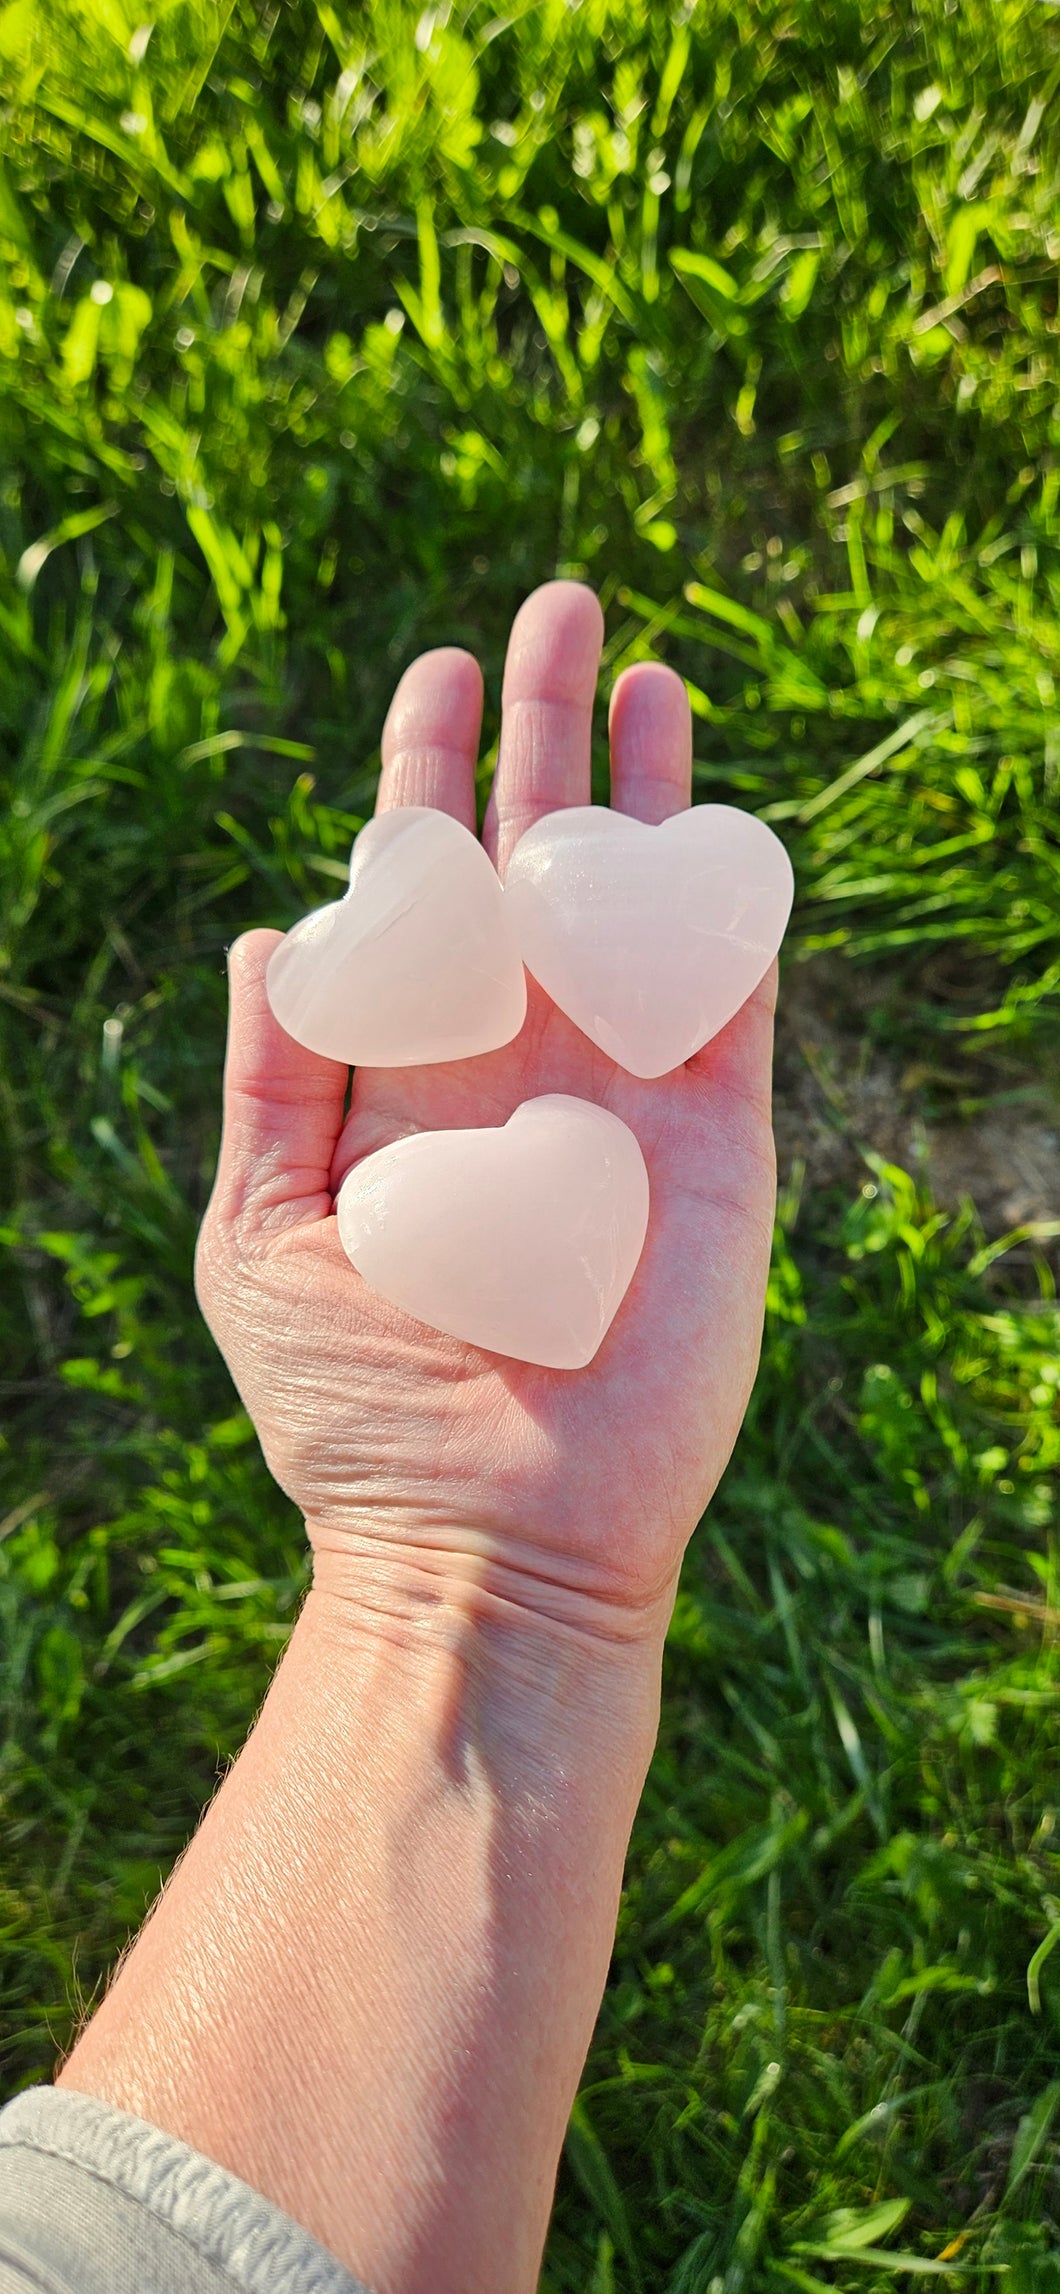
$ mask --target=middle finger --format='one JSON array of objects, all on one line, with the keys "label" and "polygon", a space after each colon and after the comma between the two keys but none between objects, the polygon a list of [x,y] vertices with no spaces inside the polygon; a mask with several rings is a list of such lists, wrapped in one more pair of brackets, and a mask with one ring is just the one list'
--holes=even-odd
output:
[{"label": "middle finger", "polygon": [[513,622],[505,669],[498,760],[483,833],[487,847],[501,875],[516,841],[540,816],[558,808],[589,803],[591,795],[591,741],[592,717],[603,637],[603,616],[596,595],[583,584],[561,579],[538,588],[523,604]]}]

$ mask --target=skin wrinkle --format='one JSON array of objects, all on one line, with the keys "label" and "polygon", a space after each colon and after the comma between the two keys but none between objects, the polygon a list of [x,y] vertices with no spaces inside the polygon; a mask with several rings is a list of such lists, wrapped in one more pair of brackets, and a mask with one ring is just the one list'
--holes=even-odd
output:
[{"label": "skin wrinkle", "polygon": [[[462,763],[462,753],[458,747],[436,744],[430,748],[407,746],[396,752],[386,766],[386,786],[392,802],[408,806],[434,805],[440,781],[448,783],[456,779]],[[450,810],[470,828],[474,823],[465,819],[468,807],[436,806],[440,810]]]},{"label": "skin wrinkle", "polygon": [[[366,1483],[361,1503],[393,1508],[395,1521],[410,1516],[417,1479],[424,1482],[423,1511],[427,1517],[437,1508],[436,1473],[440,1458],[450,1447],[459,1444],[461,1411],[454,1406],[440,1423],[432,1413],[429,1432],[418,1422],[408,1425],[401,1411],[392,1420],[395,1444],[390,1457]],[[295,1375],[290,1390],[299,1399],[293,1408],[289,1395],[287,1428],[282,1443],[268,1448],[269,1462],[285,1486],[297,1485],[300,1457],[314,1458],[319,1450],[318,1397],[312,1384]],[[330,1501],[349,1513],[352,1495],[340,1469],[331,1480]],[[469,1481],[460,1497],[456,1515],[466,1524],[474,1516],[475,1486]],[[268,1346],[272,1313],[265,1313],[260,1320],[261,1345]],[[430,1462],[426,1474],[416,1469],[417,1457]],[[558,1447],[553,1439],[546,1447],[555,1459]],[[325,1518],[330,1508],[317,1509]],[[311,1301],[306,1301],[305,1312],[311,1312]],[[358,1469],[363,1480],[366,1471],[363,1465]],[[415,1368],[409,1374],[415,1383]]]},{"label": "skin wrinkle", "polygon": [[[459,1524],[459,1538],[446,1542],[443,1522],[431,1522],[434,1535],[429,1543],[406,1534],[389,1557],[382,1551],[374,1529],[358,1534],[347,1525],[342,1541],[331,1542],[326,1523],[318,1525],[318,1554],[329,1554],[338,1566],[318,1568],[314,1581],[329,1590],[355,1592],[359,1611],[370,1605],[382,1615],[400,1616],[403,1603],[417,1598],[415,1573],[419,1573],[419,1599],[445,1618],[448,1603],[455,1603],[455,1615],[508,1628],[521,1626],[530,1589],[537,1599],[551,1591],[557,1598],[554,1608],[539,1610],[543,1622],[566,1633],[588,1630],[587,1606],[595,1598],[590,1580],[570,1586],[534,1562],[535,1550],[530,1544],[498,1558],[489,1534],[480,1534],[478,1544],[465,1523]],[[626,1613],[616,1602],[598,1603],[594,1641],[622,1643],[645,1638],[641,1612],[655,1610],[673,1594],[673,1569],[647,1592],[639,1585]],[[347,1572],[346,1561],[359,1555],[361,1568],[355,1580]],[[392,1598],[375,1601],[376,1590]]]},{"label": "skin wrinkle", "polygon": [[[515,839],[511,832],[517,823],[525,825],[562,803],[566,766],[557,762],[557,751],[565,751],[564,730],[577,727],[581,713],[575,703],[547,702],[534,697],[511,704],[512,721],[507,739],[512,768],[520,791],[518,803],[498,800],[495,816],[500,839],[505,843],[505,862]],[[588,777],[590,759],[589,744],[584,740],[584,757],[578,759]]]}]

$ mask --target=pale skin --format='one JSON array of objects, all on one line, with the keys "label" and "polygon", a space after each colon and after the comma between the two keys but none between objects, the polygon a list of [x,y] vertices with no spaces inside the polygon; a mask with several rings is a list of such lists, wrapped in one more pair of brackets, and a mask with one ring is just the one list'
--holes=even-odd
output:
[{"label": "pale skin", "polygon": [[[177,2134],[285,2208],[378,2294],[531,2294],[537,2282],[562,2140],[607,1974],[627,1840],[656,1734],[662,1649],[683,1551],[732,1451],[757,1365],[775,1191],[770,1112],[773,973],[716,1040],[673,1075],[642,1082],[616,1068],[532,985],[524,1030],[507,1048],[457,1065],[357,1072],[345,1123],[346,1068],[300,1049],[270,1017],[263,977],[277,934],[257,930],[234,945],[222,1153],[197,1256],[197,1294],[278,1481],[305,1513],[314,1583],[253,1733],[58,2082],[100,2096]],[[361,1157],[409,1130],[501,1124],[525,1098],[557,1091],[600,1102],[635,1130],[649,1169],[652,1209],[647,1248],[617,1319],[589,1369],[560,1373],[493,1357],[429,1331],[369,1292],[340,1252],[333,1205],[342,1176]],[[534,593],[515,618],[504,679],[502,736],[484,838],[501,874],[517,837],[543,812],[590,801],[590,732],[602,637],[601,610],[588,588],[558,581]],[[435,805],[473,826],[482,678],[470,654],[447,648],[422,656],[402,677],[384,729],[378,806]],[[691,724],[683,684],[667,667],[643,662],[620,677],[609,705],[613,805],[657,823],[691,801]]]}]

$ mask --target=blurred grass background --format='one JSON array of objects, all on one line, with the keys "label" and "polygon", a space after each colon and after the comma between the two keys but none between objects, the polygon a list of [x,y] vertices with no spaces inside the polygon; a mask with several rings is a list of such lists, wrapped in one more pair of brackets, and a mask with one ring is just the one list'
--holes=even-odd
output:
[{"label": "blurred grass background", "polygon": [[[133,0],[9,0],[0,12],[0,740],[0,1148],[4,1173],[0,1481],[0,2005],[5,2092],[46,2076],[247,1728],[304,1583],[301,1527],[272,1486],[191,1298],[191,1250],[215,1155],[226,942],[249,921],[285,924],[343,880],[350,836],[371,804],[382,715],[396,675],[423,645],[460,641],[484,659],[493,737],[505,627],[524,592],[558,570],[591,579],[608,610],[606,677],[651,650],[689,678],[697,716],[697,792],[760,810],[790,842],[799,880],[781,1049],[782,1198],[763,1375],[730,1475],[690,1554],[673,1628],[661,1743],[635,1836],[613,1968],[562,2175],[542,2294],[874,2293],[912,2275],[1060,2294],[1060,1884],[1056,1816],[1060,1348],[1055,1297],[1060,718],[1060,15],[1055,0],[620,0],[442,0],[168,0],[141,21]],[[1021,1209],[976,1154],[1033,1136],[1036,1161]]]}]

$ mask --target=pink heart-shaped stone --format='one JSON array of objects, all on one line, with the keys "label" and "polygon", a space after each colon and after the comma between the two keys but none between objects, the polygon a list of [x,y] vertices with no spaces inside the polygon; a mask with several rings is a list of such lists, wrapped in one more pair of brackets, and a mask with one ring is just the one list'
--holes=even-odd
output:
[{"label": "pink heart-shaped stone", "polygon": [[512,923],[496,873],[479,840],[451,816],[429,808],[411,807],[384,812],[365,825],[354,842],[348,890],[340,900],[316,910],[291,928],[269,962],[265,983],[271,1008],[285,1031],[312,1051],[352,1064],[388,1067],[457,1060],[498,1048],[519,1033],[526,1010],[526,981]]},{"label": "pink heart-shaped stone", "polygon": [[575,807],[545,816],[525,833],[512,852],[505,878],[505,902],[514,920],[524,963],[551,998],[588,1037],[625,1069],[640,1077],[658,1077],[684,1062],[724,1027],[758,984],[781,943],[793,899],[793,875],[786,849],[764,822],[734,807],[701,804],[653,827],[603,807]]},{"label": "pink heart-shaped stone", "polygon": [[650,1202],[647,1172],[637,1139],[619,1119],[596,1105],[560,1094],[525,1101],[502,1128],[424,1132],[401,1139],[365,1158],[345,1179],[336,1204],[340,1239],[354,1265],[377,1292],[427,1325],[492,1352],[558,1369],[583,1368],[596,1354],[631,1281],[644,1243]]}]

